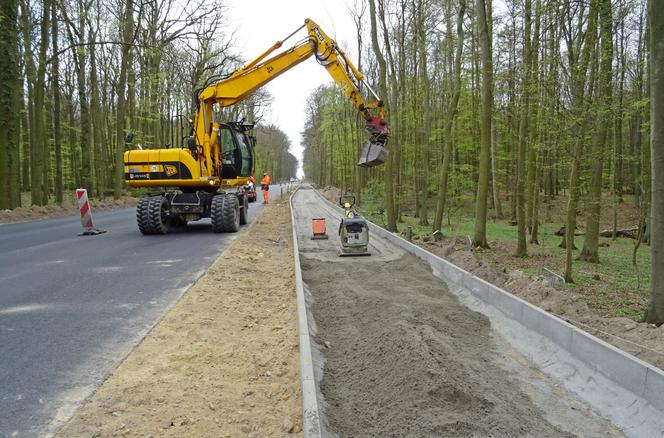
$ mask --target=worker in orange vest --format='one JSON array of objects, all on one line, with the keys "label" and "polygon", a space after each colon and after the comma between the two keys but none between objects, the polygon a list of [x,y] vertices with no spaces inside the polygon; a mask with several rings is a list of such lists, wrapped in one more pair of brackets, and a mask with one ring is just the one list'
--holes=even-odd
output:
[{"label": "worker in orange vest", "polygon": [[266,170],[263,174],[263,178],[261,181],[261,188],[263,192],[264,202],[264,204],[268,204],[268,193],[269,187],[271,180]]}]

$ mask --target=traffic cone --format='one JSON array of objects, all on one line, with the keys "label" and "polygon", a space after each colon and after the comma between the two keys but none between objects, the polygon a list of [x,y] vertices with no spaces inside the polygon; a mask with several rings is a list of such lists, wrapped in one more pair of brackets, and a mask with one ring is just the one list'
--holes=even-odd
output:
[{"label": "traffic cone", "polygon": [[76,189],[76,195],[78,200],[81,222],[83,228],[82,232],[77,235],[82,236],[97,235],[99,234],[106,233],[106,230],[102,230],[98,229],[93,226],[92,216],[86,189]]}]

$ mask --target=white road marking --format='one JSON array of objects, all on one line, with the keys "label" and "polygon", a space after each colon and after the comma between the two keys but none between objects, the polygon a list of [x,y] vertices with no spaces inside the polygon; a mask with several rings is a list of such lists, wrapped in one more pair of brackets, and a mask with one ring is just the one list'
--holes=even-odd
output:
[{"label": "white road marking", "polygon": [[149,264],[171,264],[184,261],[182,260],[184,259],[173,259],[169,260],[158,260],[146,262]]},{"label": "white road marking", "polygon": [[65,263],[65,260],[53,260],[51,261],[40,263],[44,265],[59,264]]},{"label": "white road marking", "polygon": [[131,310],[132,310],[140,306],[140,304],[132,303],[125,303],[117,305],[117,307],[126,309]]},{"label": "white road marking", "polygon": [[48,309],[54,307],[53,305],[35,304],[30,304],[28,305],[17,306],[0,309],[0,313],[5,315],[14,314],[26,313]]},{"label": "white road marking", "polygon": [[126,268],[119,266],[106,266],[104,267],[97,267],[90,269],[94,272],[99,273],[105,273],[118,272]]}]

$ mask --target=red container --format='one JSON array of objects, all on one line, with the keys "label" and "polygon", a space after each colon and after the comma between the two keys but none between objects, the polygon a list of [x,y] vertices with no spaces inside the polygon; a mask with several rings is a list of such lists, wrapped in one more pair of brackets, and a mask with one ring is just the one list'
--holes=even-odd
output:
[{"label": "red container", "polygon": [[325,218],[312,218],[312,230],[313,238],[327,238],[326,231],[326,223]]}]

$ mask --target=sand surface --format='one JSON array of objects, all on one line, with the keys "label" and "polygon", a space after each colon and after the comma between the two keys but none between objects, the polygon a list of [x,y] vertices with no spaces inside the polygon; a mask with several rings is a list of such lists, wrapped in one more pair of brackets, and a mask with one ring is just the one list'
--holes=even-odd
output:
[{"label": "sand surface", "polygon": [[[488,318],[463,306],[421,261],[375,236],[371,236],[371,257],[355,258],[340,258],[336,256],[338,244],[337,230],[339,213],[323,206],[312,189],[301,189],[295,196],[296,219],[304,281],[312,297],[310,305],[315,322],[315,339],[325,360],[320,385],[324,402],[324,414],[328,430],[340,436],[520,437],[525,436],[622,436],[620,432],[577,400],[561,391],[493,332]],[[310,240],[310,220],[315,217],[327,217],[329,240]]]},{"label": "sand surface", "polygon": [[288,203],[271,203],[231,245],[117,369],[58,434],[63,437],[174,437],[301,436],[301,407],[296,309],[290,217]]}]

